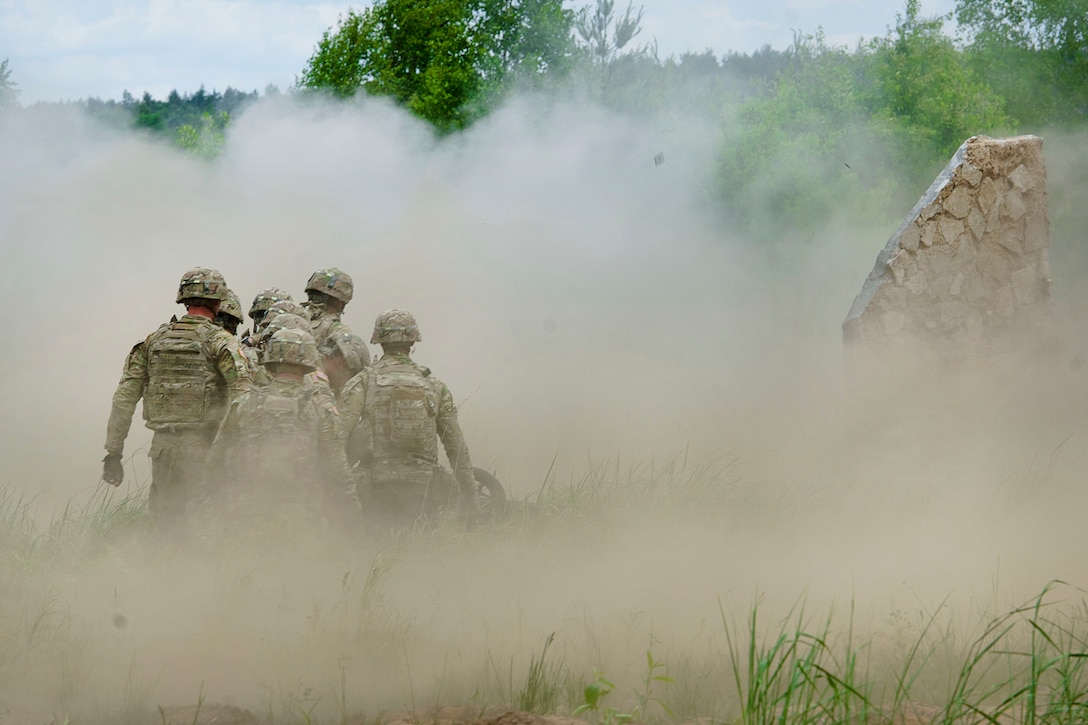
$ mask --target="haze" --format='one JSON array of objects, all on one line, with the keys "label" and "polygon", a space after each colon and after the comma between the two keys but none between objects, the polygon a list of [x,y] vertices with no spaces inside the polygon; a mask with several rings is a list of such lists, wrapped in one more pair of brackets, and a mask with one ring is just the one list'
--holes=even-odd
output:
[{"label": "haze", "polygon": [[[1083,138],[1046,138],[1053,213],[1052,266],[1066,347],[1056,361],[945,382],[945,370],[917,378],[893,370],[871,387],[859,386],[843,372],[839,325],[895,221],[842,218],[812,241],[758,247],[701,205],[718,142],[716,126],[678,112],[667,119],[635,121],[595,108],[522,97],[458,137],[436,142],[426,128],[386,104],[299,108],[286,99],[261,101],[235,122],[224,155],[208,164],[131,134],[115,136],[71,114],[25,112],[0,119],[0,272],[10,309],[2,319],[0,482],[47,521],[65,502],[98,497],[104,429],[111,397],[128,348],[182,308],[172,304],[179,275],[196,264],[216,267],[246,304],[263,286],[283,286],[299,298],[310,271],[335,264],[354,276],[357,292],[343,319],[367,339],[376,313],[399,306],[415,312],[424,336],[414,355],[452,388],[475,465],[496,471],[516,499],[596,472],[632,494],[613,513],[563,524],[536,538],[519,527],[500,527],[398,549],[381,584],[380,631],[359,651],[341,634],[359,625],[355,602],[378,551],[269,552],[269,558],[179,558],[140,538],[71,576],[41,575],[41,591],[0,594],[0,613],[48,593],[86,638],[81,647],[18,676],[25,689],[2,692],[13,710],[49,716],[62,672],[79,672],[76,707],[122,701],[133,688],[155,703],[194,704],[201,690],[214,702],[279,702],[309,686],[330,706],[335,683],[346,670],[354,707],[378,711],[471,700],[473,688],[510,664],[520,672],[551,631],[566,662],[637,678],[648,642],[673,663],[696,662],[720,635],[719,601],[739,620],[758,591],[778,614],[804,594],[818,611],[857,599],[861,619],[878,629],[892,611],[934,609],[950,594],[958,613],[1019,603],[1056,577],[1084,585],[1085,373],[1075,359],[1083,348],[1083,254],[1070,224],[1085,191],[1076,176],[1088,159]],[[639,482],[669,462],[684,460],[713,505],[641,503]],[[146,485],[148,432],[136,419],[126,447],[127,486]],[[122,632],[109,623],[116,612],[130,622]]]}]

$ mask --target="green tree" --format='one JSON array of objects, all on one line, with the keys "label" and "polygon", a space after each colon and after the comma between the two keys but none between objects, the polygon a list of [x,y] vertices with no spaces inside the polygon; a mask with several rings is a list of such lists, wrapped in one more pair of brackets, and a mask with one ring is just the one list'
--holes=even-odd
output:
[{"label": "green tree", "polygon": [[203,112],[198,126],[187,124],[178,128],[175,141],[178,146],[194,156],[206,159],[213,159],[220,153],[225,144],[225,132],[231,121],[230,115],[225,111],[221,111],[213,115],[209,112]]},{"label": "green tree", "polygon": [[951,39],[943,33],[944,18],[921,18],[918,0],[909,0],[886,35],[849,50],[826,45],[822,35],[796,37],[790,60],[766,94],[751,99],[740,109],[740,131],[729,140],[721,158],[721,190],[740,221],[775,234],[791,230],[817,231],[836,213],[854,211],[896,218],[913,202],[960,143],[974,134],[1003,132],[1010,124],[999,97],[975,72]]},{"label": "green tree", "polygon": [[17,83],[11,79],[11,72],[8,59],[4,59],[0,64],[0,109],[8,108],[17,106],[19,93]]},{"label": "green tree", "polygon": [[1083,0],[957,0],[955,12],[958,22],[975,38],[984,42],[1011,45],[1039,50],[1054,50],[1067,60],[1074,62],[1083,59],[1088,50],[1088,9]]},{"label": "green tree", "polygon": [[349,10],[336,27],[326,31],[295,85],[301,89],[322,90],[347,98],[361,89],[372,95],[388,96],[443,131],[459,128],[484,113],[514,82],[531,82],[545,75],[564,72],[573,52],[571,27],[573,14],[563,8],[561,0],[381,0],[361,12]]},{"label": "green tree", "polygon": [[888,130],[884,124],[871,124],[865,94],[872,93],[862,54],[827,44],[821,31],[808,36],[796,32],[788,63],[765,93],[751,98],[742,105],[722,151],[719,178],[720,190],[735,221],[752,232],[766,234],[769,240],[779,240],[794,229],[809,234],[821,229],[835,212],[868,205],[882,209],[892,192],[887,158],[875,151],[885,146]]},{"label": "green tree", "polygon": [[955,14],[968,44],[969,57],[977,71],[1006,98],[1006,111],[1029,129],[1036,130],[1053,124],[1082,125],[1088,113],[1088,7],[1083,0],[957,0]]},{"label": "green tree", "polygon": [[1003,111],[1003,99],[974,72],[951,38],[943,33],[944,17],[921,17],[919,0],[907,0],[904,12],[897,15],[896,25],[886,36],[872,41],[867,55],[872,76],[871,97],[866,101],[873,115],[897,127],[900,146],[899,153],[913,179],[924,179],[935,166],[942,164],[966,138],[981,133],[991,133],[1009,128],[1010,120]]}]

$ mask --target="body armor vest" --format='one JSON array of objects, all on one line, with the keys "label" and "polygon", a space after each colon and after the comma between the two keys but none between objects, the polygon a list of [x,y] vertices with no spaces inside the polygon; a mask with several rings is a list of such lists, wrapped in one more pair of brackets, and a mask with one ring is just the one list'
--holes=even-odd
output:
[{"label": "body armor vest", "polygon": [[372,435],[374,460],[378,463],[394,460],[412,460],[433,465],[438,463],[436,418],[438,401],[437,394],[427,378],[418,368],[410,364],[400,364],[384,367],[379,364],[370,377],[367,395],[367,408],[371,413],[364,422],[369,424]]},{"label": "body armor vest", "polygon": [[249,477],[257,479],[256,488],[264,489],[273,500],[286,501],[304,501],[310,493],[318,472],[319,462],[317,455],[316,414],[310,393],[306,391],[291,392],[274,390],[249,394],[240,417],[241,444],[246,460],[234,462],[243,467]]},{"label": "body armor vest", "polygon": [[206,340],[218,329],[210,325],[193,324],[184,319],[171,325],[160,334],[149,340],[147,349],[148,361],[148,383],[144,398],[144,416],[152,428],[171,425],[193,428],[218,424],[224,412],[226,397],[225,387],[214,361],[206,351]]}]

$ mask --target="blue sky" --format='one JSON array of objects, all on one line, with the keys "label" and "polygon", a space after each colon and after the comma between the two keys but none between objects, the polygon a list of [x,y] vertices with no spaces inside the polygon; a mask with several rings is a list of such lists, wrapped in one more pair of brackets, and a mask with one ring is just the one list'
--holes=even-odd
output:
[{"label": "blue sky", "polygon": [[[202,85],[211,92],[231,86],[243,90],[262,90],[270,83],[286,89],[303,66],[321,35],[349,7],[364,8],[369,2],[345,3],[303,0],[0,0],[0,60],[7,58],[24,104],[40,100],[72,100],[89,96],[119,99],[125,89],[138,96],[146,90],[161,99],[172,89],[191,93]],[[883,34],[904,6],[903,0],[644,0],[643,33],[640,40],[656,40],[661,57],[711,48],[719,56],[731,50],[750,52],[766,44],[779,49],[788,46],[796,29],[809,34],[821,26],[832,43],[851,46],[860,38]],[[925,15],[951,13],[955,0],[922,0]],[[576,0],[570,7],[585,5],[590,0]]]}]

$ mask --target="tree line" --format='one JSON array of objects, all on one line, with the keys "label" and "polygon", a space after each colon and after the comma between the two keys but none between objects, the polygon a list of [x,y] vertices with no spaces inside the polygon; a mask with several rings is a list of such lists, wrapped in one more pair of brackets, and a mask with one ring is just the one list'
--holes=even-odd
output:
[{"label": "tree line", "polygon": [[[521,91],[582,97],[625,114],[698,113],[721,124],[723,136],[709,201],[728,210],[735,223],[768,231],[816,229],[847,200],[860,208],[900,210],[911,202],[967,136],[1084,128],[1088,123],[1088,17],[1083,0],[958,0],[951,15],[922,17],[918,0],[906,0],[885,33],[849,48],[828,44],[821,28],[810,34],[796,33],[790,48],[718,55],[709,50],[661,59],[653,42],[642,37],[642,8],[600,0],[573,10],[561,0],[379,0],[360,12],[350,9],[320,38],[289,92],[303,100],[311,95],[346,100],[362,95],[386,97],[433,126],[438,136],[459,133]],[[234,90],[206,93],[203,88],[190,96],[172,92],[165,101],[126,95],[119,101],[83,100],[88,112],[168,137],[193,153],[214,157],[231,119],[259,95]],[[0,108],[16,103],[17,91],[5,61],[0,67]]]}]

